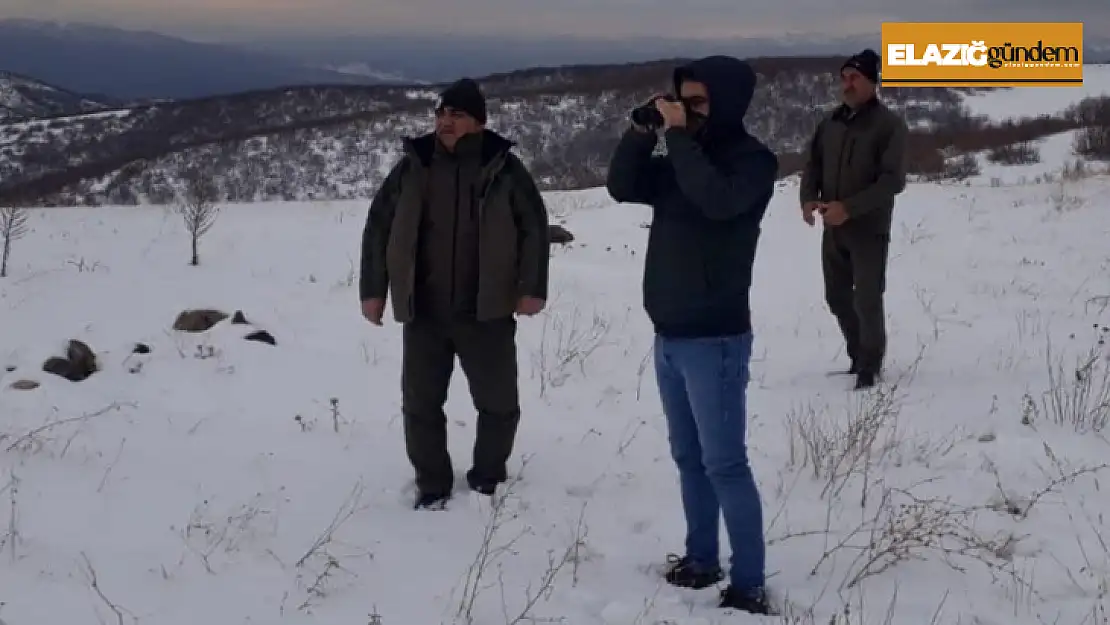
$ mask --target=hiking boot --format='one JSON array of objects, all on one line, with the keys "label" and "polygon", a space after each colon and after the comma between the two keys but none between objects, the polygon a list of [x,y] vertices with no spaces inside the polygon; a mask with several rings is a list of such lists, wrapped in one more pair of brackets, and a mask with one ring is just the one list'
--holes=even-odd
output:
[{"label": "hiking boot", "polygon": [[729,585],[722,592],[719,607],[725,609],[734,609],[757,615],[769,615],[773,614],[764,589],[758,589],[742,592]]},{"label": "hiking boot", "polygon": [[724,576],[723,570],[718,566],[708,568],[696,566],[688,556],[682,558],[672,554],[667,556],[668,567],[664,575],[665,582],[677,587],[696,589],[702,589],[713,585],[723,580]]},{"label": "hiking boot", "polygon": [[498,484],[505,481],[484,476],[472,469],[467,472],[466,477],[467,483],[471,490],[480,494],[488,496],[494,495]]},{"label": "hiking boot", "polygon": [[413,509],[416,510],[445,510],[447,502],[451,498],[451,493],[427,492],[418,492],[415,499]]},{"label": "hiking boot", "polygon": [[872,371],[867,371],[865,370],[858,373],[854,389],[858,390],[875,387],[878,375]]}]

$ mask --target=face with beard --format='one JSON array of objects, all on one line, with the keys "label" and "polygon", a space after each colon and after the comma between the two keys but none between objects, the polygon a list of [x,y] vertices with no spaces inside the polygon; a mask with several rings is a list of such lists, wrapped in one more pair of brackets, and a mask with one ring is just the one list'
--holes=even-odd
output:
[{"label": "face with beard", "polygon": [[482,130],[481,124],[472,116],[463,111],[448,106],[436,110],[435,123],[435,133],[444,146],[449,151],[453,150],[458,140],[468,134],[476,133]]},{"label": "face with beard", "polygon": [[710,105],[708,90],[705,84],[696,81],[688,80],[681,83],[679,97],[687,110],[687,127],[696,133],[703,128],[709,115]]},{"label": "face with beard", "polygon": [[842,101],[851,108],[857,108],[871,99],[875,93],[875,85],[860,72],[854,68],[848,67],[841,70],[841,81]]}]

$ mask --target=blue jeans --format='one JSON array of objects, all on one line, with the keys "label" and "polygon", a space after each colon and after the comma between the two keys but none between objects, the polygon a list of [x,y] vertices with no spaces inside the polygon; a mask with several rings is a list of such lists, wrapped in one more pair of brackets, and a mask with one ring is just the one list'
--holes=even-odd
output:
[{"label": "blue jeans", "polygon": [[722,512],[732,553],[729,574],[731,585],[738,591],[758,589],[764,586],[765,549],[761,500],[749,463],[746,446],[746,396],[753,337],[750,333],[737,336],[702,339],[670,339],[657,336],[654,345],[654,360],[657,382],[668,427],[671,452],[679,472],[681,496],[687,525],[686,554],[696,566],[712,570],[719,567],[719,522]]}]

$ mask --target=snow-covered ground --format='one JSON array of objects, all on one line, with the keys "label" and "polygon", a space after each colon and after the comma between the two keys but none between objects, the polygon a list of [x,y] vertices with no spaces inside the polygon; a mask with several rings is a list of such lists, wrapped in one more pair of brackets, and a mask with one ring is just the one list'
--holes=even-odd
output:
[{"label": "snow-covered ground", "polygon": [[973,115],[985,115],[996,121],[1058,113],[1086,97],[1110,96],[1110,63],[1084,66],[1084,85],[1076,87],[1025,87],[1013,89],[1002,89],[971,95],[965,98],[965,103]]},{"label": "snow-covered ground", "polygon": [[[823,302],[816,229],[800,221],[794,182],[784,182],[765,221],[752,297],[757,335],[750,394],[752,459],[765,504],[771,590],[792,616],[761,618],[719,612],[714,591],[680,591],[659,583],[657,565],[682,546],[683,528],[675,476],[647,354],[653,337],[639,303],[647,209],[610,203],[602,190],[547,194],[551,209],[579,239],[553,253],[551,310],[520,323],[519,350],[524,411],[511,484],[496,505],[462,489],[446,512],[414,512],[398,410],[400,327],[373,328],[359,317],[355,268],[366,203],[227,206],[201,245],[201,267],[187,266],[189,246],[177,215],[158,208],[44,209],[30,213],[30,234],[15,243],[7,277],[0,284],[0,388],[0,621],[8,625],[300,623],[414,625],[532,623],[587,625],[762,623],[829,623],[833,613],[851,613],[836,625],[941,623],[1105,625],[1110,604],[1110,498],[1098,489],[1110,451],[1105,429],[1109,396],[1110,262],[1107,177],[1030,182],[1067,161],[1065,137],[1044,142],[1040,169],[1021,184],[989,171],[969,186],[913,184],[899,200],[889,276],[890,369],[883,389],[861,394],[826,372],[845,365],[839,336]],[[277,346],[243,340],[248,328],[225,323],[199,336],[170,330],[177,312],[194,306],[237,310],[276,337]],[[75,337],[96,350],[102,370],[80,383],[43,373],[40,365]],[[460,472],[466,468],[475,426],[461,371],[449,398],[450,442]],[[1077,376],[1075,362],[1093,356],[1092,370]],[[22,379],[41,384],[30,391],[10,387]],[[138,341],[151,347],[150,354],[131,354]]]}]

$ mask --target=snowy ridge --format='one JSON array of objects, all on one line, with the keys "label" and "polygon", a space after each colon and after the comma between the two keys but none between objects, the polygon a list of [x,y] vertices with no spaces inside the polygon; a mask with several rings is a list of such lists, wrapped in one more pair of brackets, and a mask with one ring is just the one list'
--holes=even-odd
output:
[{"label": "snowy ridge", "polygon": [[378,70],[365,63],[349,63],[338,65],[331,65],[325,64],[320,68],[341,73],[369,78],[379,82],[402,84],[421,84],[427,81],[413,80],[401,75],[395,73]]},{"label": "snowy ridge", "polygon": [[[228,202],[359,199],[372,195],[394,161],[402,137],[431,130],[434,92],[420,88],[377,86],[318,86],[259,91],[199,100],[168,102],[135,108],[125,115],[89,119],[41,120],[0,127],[0,177],[12,183],[76,164],[118,157],[159,142],[177,143],[223,137],[233,130],[268,129],[320,119],[358,114],[361,119],[283,133],[269,132],[258,138],[185,150],[97,180],[82,182],[44,201],[48,204],[159,204],[172,201],[174,187],[183,170],[196,166],[210,168]],[[668,82],[671,66],[665,63],[575,68],[541,68],[488,77],[483,83],[489,97],[491,126],[517,142],[516,151],[536,174],[542,189],[589,188],[603,183],[608,156],[626,125],[629,111]],[[835,59],[766,60],[749,119],[750,130],[784,155],[800,150],[825,108],[836,103]],[[887,94],[893,105],[917,123],[940,125],[959,115],[960,93],[943,89],[899,90]]]},{"label": "snowy ridge", "polygon": [[106,104],[48,85],[39,81],[0,70],[0,123],[38,117],[84,113],[107,108]]},{"label": "snowy ridge", "polygon": [[[0,124],[0,175],[9,185],[67,167],[118,158],[152,145],[215,140],[230,133],[258,129],[262,136],[187,149],[94,179],[77,182],[41,201],[45,205],[170,203],[183,170],[204,166],[218,182],[224,199],[234,202],[359,199],[370,197],[395,161],[402,137],[430,130],[435,88],[319,86],[260,91],[194,101],[164,102],[107,113]],[[517,151],[546,190],[589,188],[603,183],[608,157],[627,121],[628,111],[664,83],[669,69],[664,63],[627,66],[528,70],[486,79],[492,127],[517,142]],[[985,121],[1002,122],[983,112],[985,103],[1011,112],[1003,116],[1064,113],[1067,97],[1103,95],[1110,82],[1110,66],[1090,66],[1085,89],[1054,89],[1018,94],[1005,91],[972,94],[942,89],[892,89],[883,94],[917,131],[967,138]],[[777,151],[785,176],[800,167],[799,153],[825,109],[835,104],[835,74],[815,70],[829,60],[785,60],[782,67],[766,67],[748,119],[750,130]],[[911,159],[917,173],[934,173],[936,147],[925,147]],[[1072,120],[1060,118],[1032,132],[1037,136],[1075,126]],[[317,125],[316,120],[357,115],[357,120]],[[311,127],[282,133],[273,129],[305,123]]]},{"label": "snowy ridge", "polygon": [[[494,502],[460,490],[447,511],[414,513],[398,409],[400,328],[372,328],[358,316],[356,268],[365,202],[269,203],[226,206],[201,245],[201,266],[187,267],[189,246],[178,215],[152,207],[53,208],[29,210],[29,234],[16,242],[0,296],[0,535],[0,619],[12,625],[78,623],[326,623],[393,625],[516,625],[533,622],[616,625],[944,623],[1102,625],[1107,622],[1110,555],[1105,538],[1110,502],[1098,486],[1107,476],[1110,333],[1110,225],[1104,209],[1110,181],[1097,164],[1077,172],[1066,133],[1038,142],[1042,162],[1008,169],[982,162],[983,173],[960,184],[912,183],[897,203],[888,289],[890,365],[883,388],[862,395],[826,372],[845,364],[838,333],[822,302],[818,236],[798,215],[796,180],[782,180],[764,224],[752,295],[756,340],[749,404],[751,457],[764,500],[771,592],[785,615],[764,619],[722,614],[713,591],[679,591],[659,583],[658,567],[667,551],[681,551],[683,528],[673,467],[650,367],[651,331],[639,303],[648,210],[609,202],[603,189],[545,193],[554,218],[576,234],[576,243],[554,249],[550,310],[520,322],[519,351],[524,416],[505,497]],[[466,467],[475,424],[464,378],[456,373],[448,404],[450,443],[460,474]],[[40,370],[72,338],[92,347],[101,370],[73,383]],[[202,334],[169,329],[179,311],[200,306],[243,311],[248,324],[222,323]],[[242,339],[256,327],[272,332],[276,346]]]}]

